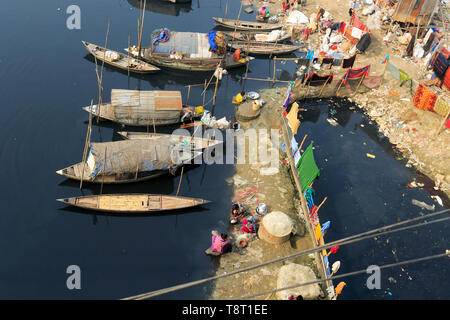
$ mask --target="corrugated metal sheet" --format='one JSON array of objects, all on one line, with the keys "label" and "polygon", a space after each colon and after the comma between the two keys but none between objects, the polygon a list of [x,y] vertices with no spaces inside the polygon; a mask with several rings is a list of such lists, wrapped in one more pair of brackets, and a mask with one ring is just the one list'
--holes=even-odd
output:
[{"label": "corrugated metal sheet", "polygon": [[416,25],[421,24],[419,25],[423,26],[427,25],[433,12],[436,7],[438,0],[400,0],[397,11],[393,18],[395,22],[396,21],[400,22],[409,23]]},{"label": "corrugated metal sheet", "polygon": [[179,119],[182,106],[181,93],[178,91],[145,91],[131,90],[113,89],[111,92],[111,104],[114,109],[114,113],[116,120],[129,125],[143,125],[150,124],[154,121],[158,123],[158,121],[163,120],[170,122],[177,122]]}]

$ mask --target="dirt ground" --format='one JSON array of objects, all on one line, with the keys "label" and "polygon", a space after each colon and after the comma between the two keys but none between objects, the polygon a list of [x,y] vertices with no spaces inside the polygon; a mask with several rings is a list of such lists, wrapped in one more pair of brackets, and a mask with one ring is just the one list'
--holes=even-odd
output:
[{"label": "dirt ground", "polygon": [[[289,165],[283,164],[287,154],[279,150],[279,169],[277,173],[266,175],[261,174],[261,168],[267,168],[269,165],[253,164],[236,164],[236,175],[226,182],[234,186],[235,199],[243,203],[248,212],[254,212],[258,203],[262,202],[267,205],[269,211],[280,211],[288,215],[294,222],[293,234],[288,242],[278,245],[269,244],[260,239],[255,235],[251,237],[244,237],[249,245],[243,249],[238,248],[237,244],[245,234],[240,230],[241,224],[236,226],[230,225],[229,231],[234,239],[233,251],[216,258],[219,266],[216,274],[222,274],[308,249],[314,246],[311,236],[307,233],[307,229],[300,213],[301,207],[300,200],[290,173]],[[231,299],[253,294],[276,288],[277,284],[278,270],[285,262],[281,262],[251,271],[220,279],[216,281],[210,299]],[[275,93],[276,89],[268,89],[260,91],[261,98],[266,101],[259,118],[249,121],[240,121],[241,129],[256,128],[281,128],[280,120],[279,99],[285,99],[284,95]],[[304,256],[288,261],[308,266],[314,271],[317,277],[321,277],[314,257]],[[255,186],[259,190],[240,198],[239,195]],[[253,299],[276,299],[276,294],[258,296]],[[242,108],[251,102],[245,102],[236,108]],[[280,145],[283,140],[280,134]],[[281,147],[273,145],[273,149]]]}]

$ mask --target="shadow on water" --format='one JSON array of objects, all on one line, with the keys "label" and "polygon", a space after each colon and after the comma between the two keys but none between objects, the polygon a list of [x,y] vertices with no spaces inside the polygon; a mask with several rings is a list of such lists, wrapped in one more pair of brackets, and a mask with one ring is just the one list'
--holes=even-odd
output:
[{"label": "shadow on water", "polygon": [[[166,0],[147,0],[145,10],[161,14],[173,16],[179,16],[180,12],[185,13],[189,13],[192,9],[192,5],[191,0],[186,0],[179,3],[173,3]],[[129,4],[135,8],[140,9],[140,0],[127,0]]]}]

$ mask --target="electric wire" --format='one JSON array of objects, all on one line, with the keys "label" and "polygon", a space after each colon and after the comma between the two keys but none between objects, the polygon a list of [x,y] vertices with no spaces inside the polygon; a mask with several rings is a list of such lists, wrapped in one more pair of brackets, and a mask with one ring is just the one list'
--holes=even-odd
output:
[{"label": "electric wire", "polygon": [[384,235],[432,224],[449,220],[450,217],[440,218],[411,225],[392,230],[386,230],[413,222],[428,219],[438,215],[450,212],[450,209],[445,209],[440,211],[410,219],[368,231],[328,243],[328,244],[305,250],[286,256],[261,263],[224,274],[214,276],[162,289],[125,298],[122,300],[139,300],[146,299],[186,288],[237,274],[243,272],[249,271],[260,267],[290,259],[300,256],[328,249],[339,244],[340,246],[357,242],[369,238],[378,237]]}]

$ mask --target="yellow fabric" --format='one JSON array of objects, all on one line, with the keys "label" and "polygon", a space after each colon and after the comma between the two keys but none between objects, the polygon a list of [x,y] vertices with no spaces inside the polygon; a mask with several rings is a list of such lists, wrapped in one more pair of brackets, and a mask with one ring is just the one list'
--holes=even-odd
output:
[{"label": "yellow fabric", "polygon": [[197,115],[201,114],[205,111],[204,110],[203,106],[197,106],[195,110],[196,114]]},{"label": "yellow fabric", "polygon": [[444,117],[447,115],[448,111],[449,111],[450,105],[447,101],[442,98],[438,98],[438,99],[434,107],[434,111],[440,115]]},{"label": "yellow fabric", "polygon": [[320,239],[322,235],[321,228],[322,228],[320,224],[321,223],[318,223],[315,229],[315,235],[317,240],[319,240]]},{"label": "yellow fabric", "polygon": [[295,101],[286,117],[288,120],[289,127],[290,127],[294,135],[297,133],[298,128],[300,124],[300,122],[298,119],[298,105]]}]

